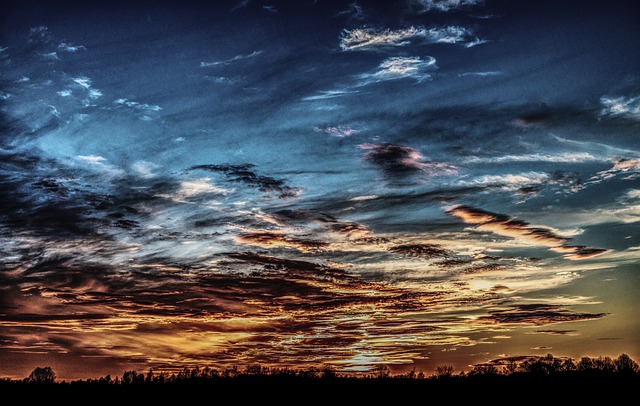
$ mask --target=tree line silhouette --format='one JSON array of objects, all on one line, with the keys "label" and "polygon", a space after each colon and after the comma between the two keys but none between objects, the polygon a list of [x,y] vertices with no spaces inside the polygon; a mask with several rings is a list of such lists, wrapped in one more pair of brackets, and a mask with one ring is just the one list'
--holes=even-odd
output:
[{"label": "tree line silhouette", "polygon": [[377,365],[371,373],[361,374],[338,372],[331,368],[317,368],[297,369],[262,366],[258,364],[250,365],[242,369],[236,366],[219,370],[208,367],[186,367],[177,372],[156,372],[151,369],[146,373],[140,373],[134,370],[125,371],[121,376],[112,377],[108,375],[100,378],[57,382],[55,373],[51,367],[36,367],[29,376],[21,380],[7,379],[0,379],[0,385],[120,385],[125,386],[142,385],[189,384],[201,384],[213,382],[257,382],[275,382],[342,381],[346,382],[365,381],[419,381],[462,382],[480,379],[538,379],[542,377],[579,379],[580,378],[630,378],[640,381],[640,366],[626,354],[622,354],[616,358],[604,357],[593,358],[583,357],[577,361],[566,357],[558,358],[548,354],[542,357],[532,356],[506,358],[476,365],[470,371],[456,373],[451,365],[437,366],[435,374],[427,376],[422,372],[410,371],[399,374],[393,374],[387,365]]}]

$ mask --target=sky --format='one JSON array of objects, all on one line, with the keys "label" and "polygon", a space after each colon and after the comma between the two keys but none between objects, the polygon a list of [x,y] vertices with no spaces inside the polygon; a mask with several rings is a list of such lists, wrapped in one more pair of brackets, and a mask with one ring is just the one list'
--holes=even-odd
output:
[{"label": "sky", "polygon": [[125,370],[172,370],[196,366],[225,367],[257,364],[289,368],[330,367],[341,372],[365,373],[382,364],[397,373],[414,369],[430,373],[443,364],[465,372],[474,364],[520,355],[640,357],[640,5],[634,1],[431,0],[371,1],[165,1],[103,2],[14,0],[1,3],[0,21],[0,377],[23,378],[37,366],[51,366],[61,380],[121,374]]}]

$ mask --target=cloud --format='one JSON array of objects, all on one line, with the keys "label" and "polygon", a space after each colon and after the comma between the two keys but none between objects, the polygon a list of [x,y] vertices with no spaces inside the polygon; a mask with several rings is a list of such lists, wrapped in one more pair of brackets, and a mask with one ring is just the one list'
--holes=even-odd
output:
[{"label": "cloud", "polygon": [[344,51],[355,51],[360,50],[367,51],[404,46],[412,44],[445,43],[453,44],[458,43],[469,43],[475,40],[471,40],[472,32],[470,29],[458,26],[451,26],[427,28],[411,26],[407,28],[395,30],[388,29],[382,30],[371,28],[360,28],[351,30],[347,29],[343,30],[340,37],[340,48]]},{"label": "cloud", "polygon": [[349,137],[358,133],[360,131],[347,126],[327,126],[325,127],[314,127],[314,131],[318,132],[322,132],[338,138],[342,138]]},{"label": "cloud", "polygon": [[195,197],[207,196],[213,194],[222,195],[226,195],[232,192],[234,190],[231,190],[215,186],[211,183],[211,179],[207,178],[200,178],[196,179],[183,181],[179,183],[179,189],[174,193],[161,193],[156,196],[171,199],[177,202],[187,203],[191,199]]},{"label": "cloud", "polygon": [[389,248],[389,251],[400,254],[412,257],[423,257],[427,258],[438,257],[445,257],[450,255],[449,251],[440,247],[439,245],[427,244],[403,244],[405,245],[400,245]]},{"label": "cloud", "polygon": [[122,177],[125,172],[121,169],[113,165],[109,164],[105,158],[101,156],[93,155],[78,155],[76,158],[80,161],[89,164],[91,168],[98,170],[104,174],[110,177]]},{"label": "cloud", "polygon": [[612,179],[617,176],[624,175],[623,179],[630,180],[637,179],[640,175],[640,159],[636,158],[624,158],[622,159],[616,159],[612,161],[613,165],[610,169],[599,172],[590,178],[586,183],[587,185],[600,183]]},{"label": "cloud", "polygon": [[125,98],[120,98],[113,102],[115,105],[126,106],[138,111],[147,112],[157,112],[163,109],[160,106],[151,104],[140,103],[135,101],[128,100]]},{"label": "cloud", "polygon": [[[470,48],[487,43],[489,41],[485,39],[481,39],[476,37],[474,40],[470,41],[465,44],[465,48]],[[478,72],[480,76],[493,76],[500,73],[501,72]]]},{"label": "cloud", "polygon": [[577,153],[545,154],[538,153],[517,155],[509,155],[486,157],[471,156],[464,159],[464,162],[469,163],[495,163],[530,162],[542,162],[565,163],[577,163],[599,161],[603,160],[589,153],[583,152],[579,152]]},{"label": "cloud", "polygon": [[84,101],[85,106],[88,106],[92,100],[100,98],[104,94],[98,89],[92,87],[92,81],[89,77],[79,76],[71,79],[73,85],[76,89],[84,92],[87,97]]},{"label": "cloud", "polygon": [[609,97],[603,96],[600,101],[602,107],[599,114],[601,116],[621,117],[633,120],[640,120],[640,96],[632,97],[626,97],[622,96],[618,97]]},{"label": "cloud", "polygon": [[263,4],[262,9],[268,12],[273,14],[278,12],[276,11],[278,11],[275,6],[271,5],[264,5]]},{"label": "cloud", "polygon": [[155,175],[153,171],[159,168],[159,165],[150,162],[144,161],[137,161],[131,167],[134,172],[139,176],[145,179],[149,179],[154,177]]},{"label": "cloud", "polygon": [[304,97],[300,100],[305,101],[315,101],[320,100],[331,99],[351,94],[356,94],[360,92],[356,90],[344,89],[337,89],[335,90],[321,91],[316,95]]},{"label": "cloud", "polygon": [[506,190],[515,191],[528,186],[542,185],[546,183],[549,178],[549,174],[538,172],[527,172],[523,173],[517,174],[493,175],[485,175],[469,180],[463,180],[458,183],[465,186],[495,186],[500,187]]},{"label": "cloud", "polygon": [[229,65],[233,63],[238,62],[242,60],[253,58],[259,56],[264,52],[261,50],[259,51],[254,51],[249,54],[240,54],[226,60],[217,61],[209,62],[201,62],[200,65],[201,68],[205,68],[212,67]]},{"label": "cloud", "polygon": [[428,12],[432,11],[447,12],[463,8],[467,8],[481,4],[483,4],[484,0],[413,0],[412,3],[418,10],[420,12]]},{"label": "cloud", "polygon": [[36,27],[30,28],[29,34],[29,38],[28,43],[48,43],[51,39],[51,34],[47,26],[40,26]]},{"label": "cloud", "polygon": [[189,170],[203,170],[222,173],[226,175],[230,181],[243,183],[249,186],[258,188],[264,192],[276,194],[278,198],[290,198],[295,197],[301,192],[299,188],[287,186],[285,180],[257,174],[257,173],[251,169],[255,166],[251,164],[235,165],[226,164],[222,165],[209,164],[211,165],[200,165],[192,166]]},{"label": "cloud", "polygon": [[640,159],[621,159],[614,162],[613,170],[617,170],[623,172],[640,171]]},{"label": "cloud", "polygon": [[365,150],[364,159],[378,167],[387,175],[395,176],[408,175],[412,173],[421,172],[430,175],[450,175],[456,173],[456,168],[450,164],[435,162],[423,162],[423,156],[415,149],[410,147],[391,144],[359,144],[359,148]]},{"label": "cloud", "polygon": [[607,315],[606,313],[584,313],[572,312],[560,305],[548,304],[522,304],[513,306],[507,309],[491,311],[489,316],[483,316],[479,319],[501,324],[523,324],[542,325],[556,323],[575,321],[590,320],[601,318]]},{"label": "cloud", "polygon": [[475,72],[467,72],[459,74],[458,75],[459,77],[476,76],[482,77],[495,76],[501,75],[504,73],[500,71],[477,71]]},{"label": "cloud", "polygon": [[564,253],[566,258],[576,260],[590,258],[610,252],[609,250],[582,246],[569,245],[570,238],[559,235],[553,230],[549,228],[538,226],[533,226],[526,222],[514,219],[505,215],[490,212],[468,206],[458,205],[448,209],[447,213],[459,218],[469,224],[475,224],[477,230],[488,231],[500,235],[518,239],[537,245],[548,246],[552,251]]},{"label": "cloud", "polygon": [[63,42],[59,44],[57,49],[64,52],[73,53],[83,50],[86,50],[86,47],[82,45],[75,45],[68,43]]},{"label": "cloud", "polygon": [[391,57],[385,60],[380,64],[375,72],[359,75],[358,77],[361,81],[359,85],[366,85],[383,81],[407,78],[411,78],[420,82],[432,77],[426,72],[437,69],[435,58],[429,56],[424,60],[419,57]]},{"label": "cloud", "polygon": [[347,16],[349,20],[364,20],[364,12],[361,6],[354,1],[348,5],[346,9],[341,11],[336,14],[336,16]]},{"label": "cloud", "polygon": [[240,0],[231,10],[231,12],[234,12],[240,9],[244,8],[248,6],[250,2],[250,0]]},{"label": "cloud", "polygon": [[237,237],[236,240],[241,243],[254,245],[265,248],[284,247],[296,248],[301,251],[316,251],[322,249],[328,245],[327,243],[316,241],[301,239],[287,236],[281,233],[268,231],[262,231],[258,232],[255,232],[243,234]]},{"label": "cloud", "polygon": [[550,329],[547,329],[543,330],[536,330],[535,333],[553,335],[576,335],[577,330],[568,330]]}]

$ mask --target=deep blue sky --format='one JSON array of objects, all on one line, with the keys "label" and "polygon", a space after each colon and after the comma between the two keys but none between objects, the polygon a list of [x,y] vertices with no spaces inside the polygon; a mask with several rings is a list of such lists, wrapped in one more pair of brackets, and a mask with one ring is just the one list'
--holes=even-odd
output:
[{"label": "deep blue sky", "polygon": [[38,364],[49,363],[63,378],[119,372],[123,369],[208,364],[221,366],[259,362],[285,366],[330,365],[338,369],[361,371],[382,363],[397,369],[417,367],[426,371],[447,363],[463,370],[474,363],[520,354],[640,356],[637,314],[640,204],[640,7],[634,1],[592,2],[424,0],[388,2],[312,1],[255,2],[4,2],[0,14],[0,264],[0,355],[2,376],[24,376]]}]

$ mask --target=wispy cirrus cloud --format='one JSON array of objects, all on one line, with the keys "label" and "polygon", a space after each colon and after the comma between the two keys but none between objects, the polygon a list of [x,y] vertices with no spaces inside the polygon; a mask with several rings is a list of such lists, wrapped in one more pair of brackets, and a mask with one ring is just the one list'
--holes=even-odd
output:
[{"label": "wispy cirrus cloud", "polygon": [[428,12],[432,11],[447,12],[464,8],[467,8],[485,3],[483,0],[413,0],[412,5],[420,12]]},{"label": "wispy cirrus cloud", "polygon": [[476,229],[483,231],[488,231],[500,235],[527,241],[535,245],[540,245],[548,247],[553,251],[563,253],[566,258],[576,260],[589,258],[601,255],[610,252],[606,249],[594,248],[583,246],[569,245],[571,239],[560,235],[554,230],[550,228],[539,226],[533,226],[526,222],[518,220],[506,215],[498,214],[475,208],[468,206],[460,205],[449,208],[447,212],[469,224],[474,224]]},{"label": "wispy cirrus cloud", "polygon": [[252,58],[254,58],[262,54],[264,52],[261,50],[257,51],[254,51],[248,54],[240,54],[228,59],[224,60],[208,62],[201,62],[199,67],[204,68],[222,66],[233,64],[233,63]]},{"label": "wispy cirrus cloud", "polygon": [[584,152],[566,152],[568,153],[553,154],[531,153],[533,154],[508,155],[484,157],[472,156],[464,158],[464,162],[469,163],[493,163],[532,162],[577,163],[598,161],[602,161],[604,158],[597,157],[590,153]]},{"label": "wispy cirrus cloud", "polygon": [[640,96],[630,97],[621,96],[617,97],[613,97],[603,96],[600,101],[602,107],[599,114],[601,116],[620,117],[635,120],[640,120]]},{"label": "wispy cirrus cloud", "polygon": [[358,84],[361,86],[384,81],[408,78],[414,79],[419,82],[429,79],[432,76],[427,72],[437,69],[436,60],[434,57],[428,56],[424,59],[417,57],[391,57],[381,62],[376,71],[372,73],[367,73],[357,76],[362,81]]},{"label": "wispy cirrus cloud", "polygon": [[548,174],[540,172],[523,172],[525,173],[497,175],[484,175],[468,180],[462,180],[458,183],[465,186],[494,186],[513,191],[524,187],[528,187],[545,184],[549,178]]},{"label": "wispy cirrus cloud", "polygon": [[346,89],[336,89],[334,90],[319,91],[317,95],[303,97],[301,100],[304,101],[316,101],[336,98],[352,94],[360,93],[356,90]]},{"label": "wispy cirrus cloud", "polygon": [[350,20],[363,20],[365,15],[362,7],[354,1],[347,6],[347,8],[337,13],[336,16],[346,16]]},{"label": "wispy cirrus cloud", "polygon": [[470,29],[463,27],[450,25],[450,26],[426,28],[413,26],[406,28],[394,30],[388,29],[383,30],[372,28],[344,29],[340,37],[340,46],[343,51],[369,51],[404,46],[412,44],[445,43],[451,44],[460,43],[470,43],[475,40]]}]

